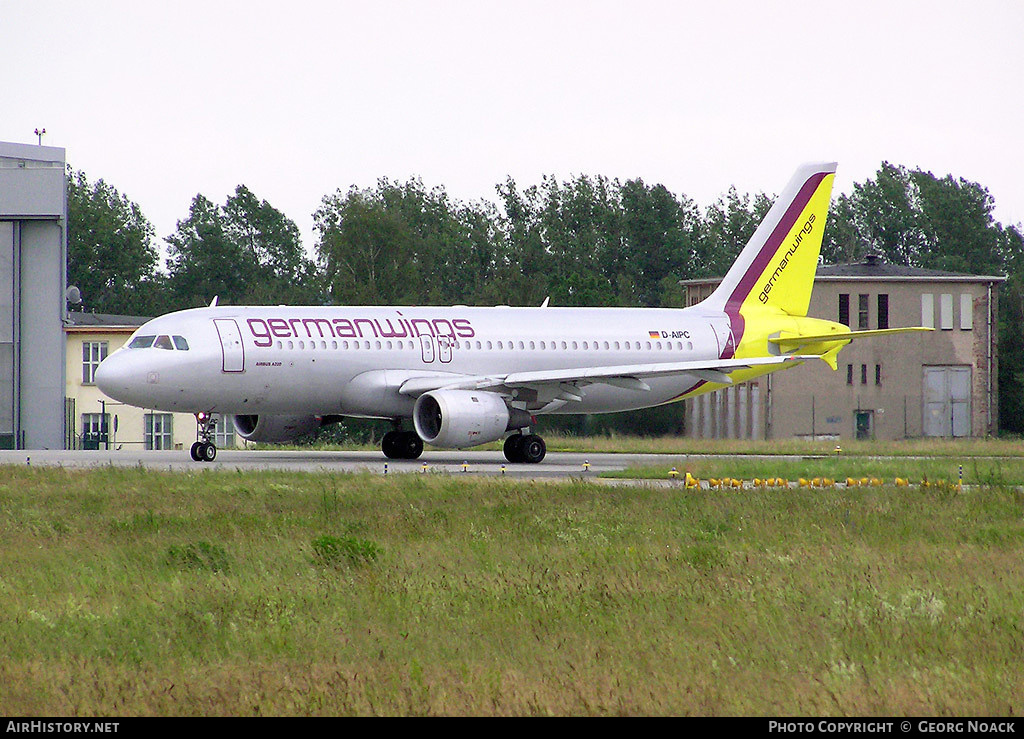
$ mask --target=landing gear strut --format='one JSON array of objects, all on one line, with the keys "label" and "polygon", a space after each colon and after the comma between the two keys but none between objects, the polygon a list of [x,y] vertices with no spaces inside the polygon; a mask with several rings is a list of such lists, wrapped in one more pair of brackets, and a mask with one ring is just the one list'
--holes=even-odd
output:
[{"label": "landing gear strut", "polygon": [[515,463],[539,463],[546,456],[546,444],[539,435],[516,433],[506,439],[503,450],[507,461]]},{"label": "landing gear strut", "polygon": [[192,444],[190,451],[191,457],[194,461],[212,462],[216,457],[217,449],[212,440],[216,423],[215,417],[210,413],[195,413],[197,424],[197,434],[198,440]]},{"label": "landing gear strut", "polygon": [[417,459],[423,452],[423,442],[415,432],[396,429],[386,433],[382,440],[382,452],[390,459]]}]

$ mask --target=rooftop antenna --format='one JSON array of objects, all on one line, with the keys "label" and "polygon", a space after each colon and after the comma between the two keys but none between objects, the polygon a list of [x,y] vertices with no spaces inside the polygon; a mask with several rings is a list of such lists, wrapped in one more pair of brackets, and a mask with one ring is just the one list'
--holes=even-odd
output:
[{"label": "rooftop antenna", "polygon": [[42,137],[47,133],[45,128],[39,129],[41,128],[36,128],[34,131],[38,138],[38,144],[41,145],[42,141]]}]

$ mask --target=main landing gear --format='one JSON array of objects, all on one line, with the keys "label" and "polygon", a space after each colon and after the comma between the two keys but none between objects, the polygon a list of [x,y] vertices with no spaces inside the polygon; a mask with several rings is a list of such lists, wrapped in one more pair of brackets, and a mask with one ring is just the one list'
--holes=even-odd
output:
[{"label": "main landing gear", "polygon": [[423,442],[415,432],[396,429],[385,433],[382,442],[382,452],[390,459],[417,459],[423,452]]},{"label": "main landing gear", "polygon": [[210,413],[196,413],[198,440],[192,444],[190,451],[192,460],[196,461],[211,462],[216,459],[217,449],[212,441],[216,422],[215,417]]},{"label": "main landing gear", "polygon": [[517,433],[508,437],[504,444],[504,455],[509,462],[516,463],[540,463],[546,455],[546,445],[543,439],[535,434],[527,434]]}]

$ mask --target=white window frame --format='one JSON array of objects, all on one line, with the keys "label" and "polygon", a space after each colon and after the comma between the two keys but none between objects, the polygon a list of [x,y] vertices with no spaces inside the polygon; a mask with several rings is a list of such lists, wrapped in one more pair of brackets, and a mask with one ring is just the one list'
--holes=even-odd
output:
[{"label": "white window frame", "polygon": [[82,437],[88,434],[102,435],[109,434],[110,424],[110,414],[104,413],[82,413],[81,418]]},{"label": "white window frame", "polygon": [[162,450],[173,449],[173,414],[167,413],[154,413],[145,413],[144,420],[144,448],[148,450]]},{"label": "white window frame", "polygon": [[108,341],[83,341],[82,346],[82,379],[83,385],[93,385],[96,370],[101,362],[106,358],[108,351]]},{"label": "white window frame", "polygon": [[236,446],[235,437],[235,429],[232,417],[223,415],[218,415],[214,431],[214,443],[219,448],[233,448]]}]

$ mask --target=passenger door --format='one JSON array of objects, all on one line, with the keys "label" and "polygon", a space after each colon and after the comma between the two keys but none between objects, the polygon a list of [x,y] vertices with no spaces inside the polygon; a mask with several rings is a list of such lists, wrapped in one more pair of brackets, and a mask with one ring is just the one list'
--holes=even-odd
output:
[{"label": "passenger door", "polygon": [[238,325],[234,319],[213,319],[220,339],[222,350],[222,372],[244,372],[244,350]]}]

